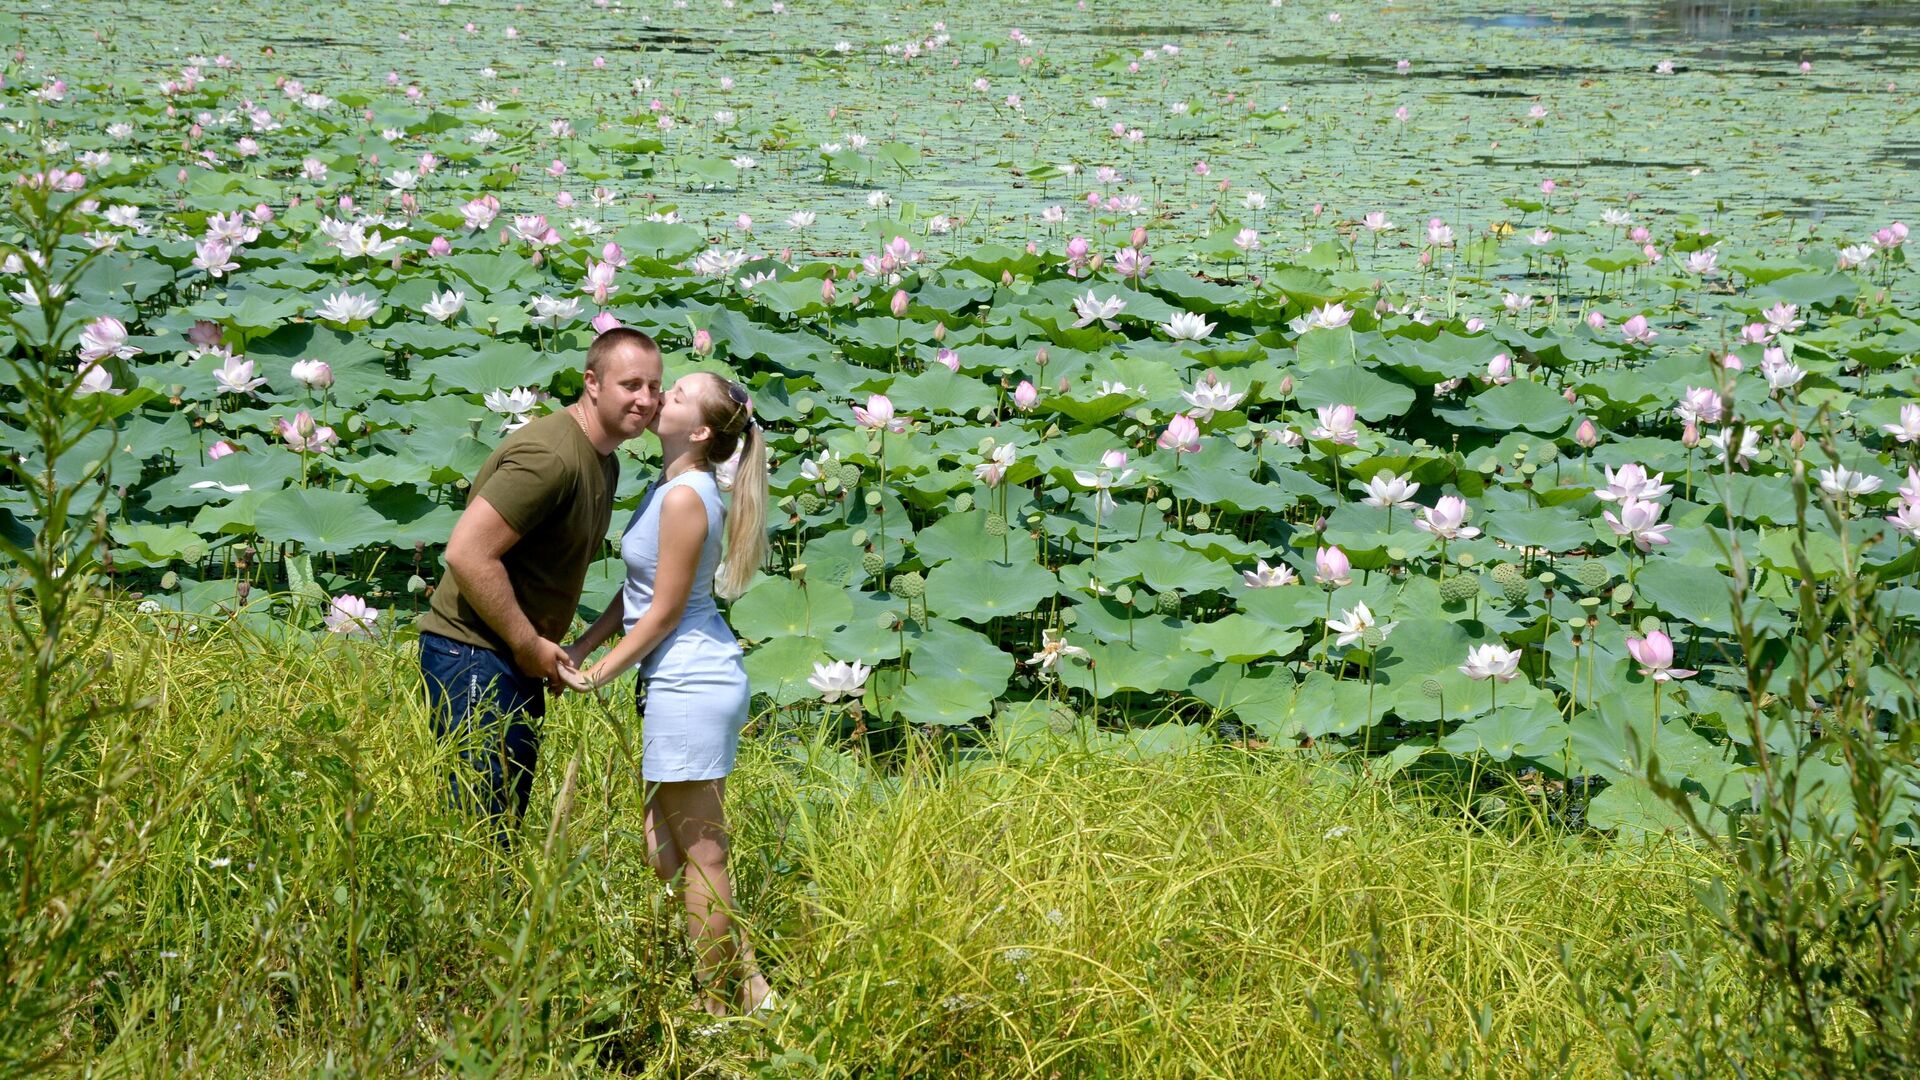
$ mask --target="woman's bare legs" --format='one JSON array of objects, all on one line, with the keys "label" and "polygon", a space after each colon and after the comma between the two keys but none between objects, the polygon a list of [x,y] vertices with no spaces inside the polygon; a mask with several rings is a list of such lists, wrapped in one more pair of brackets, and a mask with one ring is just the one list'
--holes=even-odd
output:
[{"label": "woman's bare legs", "polygon": [[677,844],[665,825],[658,798],[660,784],[649,784],[645,807],[644,834],[649,864],[663,884],[673,885],[683,871],[684,861]]},{"label": "woman's bare legs", "polygon": [[[762,975],[754,968],[751,948],[739,943],[731,914],[733,906],[732,884],[727,869],[728,844],[723,809],[725,779],[661,783],[649,802],[649,846],[653,844],[653,824],[656,819],[663,825],[674,849],[676,872],[684,872],[683,895],[701,983],[707,987],[744,965],[747,969],[741,988],[742,1009],[749,1012],[768,996],[770,989]],[[703,1002],[711,1013],[724,1012],[724,1005],[709,994]],[[663,861],[655,861],[656,874],[662,872]]]}]

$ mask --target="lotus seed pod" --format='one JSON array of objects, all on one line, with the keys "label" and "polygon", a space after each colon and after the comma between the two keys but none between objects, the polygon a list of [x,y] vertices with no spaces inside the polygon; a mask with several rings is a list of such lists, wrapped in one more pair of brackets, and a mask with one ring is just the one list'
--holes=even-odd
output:
[{"label": "lotus seed pod", "polygon": [[799,507],[804,514],[810,515],[819,513],[826,505],[825,500],[815,493],[807,492],[800,495],[798,501]]},{"label": "lotus seed pod", "polygon": [[883,556],[878,551],[868,551],[862,555],[861,565],[864,571],[868,576],[878,576],[884,568],[885,564]]},{"label": "lotus seed pod", "polygon": [[968,492],[962,492],[955,496],[954,505],[955,513],[965,513],[971,510],[974,504],[972,494]]},{"label": "lotus seed pod", "polygon": [[1155,600],[1155,611],[1160,614],[1167,615],[1174,615],[1179,612],[1181,599],[1178,589],[1159,593]]},{"label": "lotus seed pod", "polygon": [[1528,589],[1526,581],[1522,578],[1517,578],[1502,583],[1502,589],[1505,599],[1511,604],[1517,605],[1525,602],[1528,597]]},{"label": "lotus seed pod", "polygon": [[1575,577],[1583,587],[1591,591],[1602,588],[1611,578],[1611,573],[1603,562],[1596,560],[1586,560],[1579,564],[1575,572]]},{"label": "lotus seed pod", "polygon": [[793,408],[803,417],[813,412],[816,406],[815,400],[808,396],[802,396],[793,400]]},{"label": "lotus seed pod", "polygon": [[864,500],[866,505],[870,507],[879,507],[881,500],[881,493],[876,490],[870,490],[865,493]]},{"label": "lotus seed pod", "polygon": [[178,575],[173,571],[169,570],[162,575],[160,585],[163,590],[173,590],[178,584]]},{"label": "lotus seed pod", "polygon": [[1550,464],[1559,458],[1559,448],[1557,444],[1552,442],[1543,443],[1534,453],[1533,458],[1537,464]]},{"label": "lotus seed pod", "polygon": [[808,566],[804,563],[794,563],[788,569],[789,577],[796,582],[804,582]]},{"label": "lotus seed pod", "polygon": [[1421,690],[1424,695],[1430,698],[1438,699],[1444,697],[1444,686],[1437,678],[1429,677],[1423,680],[1421,684]]},{"label": "lotus seed pod", "polygon": [[1190,524],[1195,531],[1205,532],[1211,528],[1211,517],[1206,511],[1197,511],[1190,515]]},{"label": "lotus seed pod", "polygon": [[1372,650],[1378,649],[1385,642],[1385,636],[1378,626],[1368,626],[1362,634],[1362,642],[1367,649]]},{"label": "lotus seed pod", "polygon": [[861,470],[858,465],[847,463],[841,465],[838,471],[840,483],[845,487],[850,488],[857,486],[861,479]]},{"label": "lotus seed pod", "polygon": [[1490,573],[1494,580],[1503,586],[1523,579],[1521,568],[1517,565],[1512,563],[1502,563],[1493,567]]},{"label": "lotus seed pod", "polygon": [[888,590],[896,596],[907,599],[913,599],[922,596],[924,592],[925,578],[917,572],[910,571],[893,576]]},{"label": "lotus seed pod", "polygon": [[1466,575],[1456,575],[1444,579],[1440,582],[1439,591],[1443,602],[1456,603],[1470,600],[1480,592],[1480,585],[1477,577]]},{"label": "lotus seed pod", "polygon": [[1008,531],[1008,524],[1005,518],[997,513],[989,513],[986,519],[986,533],[991,536],[1005,536]]},{"label": "lotus seed pod", "polygon": [[419,575],[415,574],[410,576],[406,584],[406,591],[411,594],[417,594],[423,592],[427,586],[427,582]]}]

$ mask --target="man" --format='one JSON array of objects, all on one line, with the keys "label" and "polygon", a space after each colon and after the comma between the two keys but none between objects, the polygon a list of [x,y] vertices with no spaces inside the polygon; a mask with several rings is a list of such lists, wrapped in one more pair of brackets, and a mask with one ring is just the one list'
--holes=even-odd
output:
[{"label": "man", "polygon": [[462,762],[478,776],[451,778],[456,806],[473,786],[480,806],[499,823],[503,843],[526,809],[534,777],[547,684],[575,671],[561,640],[570,628],[589,568],[599,555],[608,532],[619,471],[613,451],[648,428],[661,404],[662,355],[651,337],[627,327],[600,333],[589,349],[582,396],[566,408],[523,425],[498,446],[475,478],[445,553],[446,572],[432,596],[430,610],[419,619],[420,661],[436,735],[457,744]]}]

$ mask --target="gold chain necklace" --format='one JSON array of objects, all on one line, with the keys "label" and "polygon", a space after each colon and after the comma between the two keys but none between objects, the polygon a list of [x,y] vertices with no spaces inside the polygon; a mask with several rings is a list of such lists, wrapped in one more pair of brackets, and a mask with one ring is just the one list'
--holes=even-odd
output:
[{"label": "gold chain necklace", "polygon": [[577,402],[573,405],[568,407],[568,411],[576,421],[584,434],[591,438],[591,434],[587,422],[578,407],[580,403]]}]

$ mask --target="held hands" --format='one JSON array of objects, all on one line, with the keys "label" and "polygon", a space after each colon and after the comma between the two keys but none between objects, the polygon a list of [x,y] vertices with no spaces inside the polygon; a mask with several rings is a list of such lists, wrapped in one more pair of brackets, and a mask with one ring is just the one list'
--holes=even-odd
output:
[{"label": "held hands", "polygon": [[585,663],[588,655],[592,650],[584,647],[577,641],[563,648],[568,660],[560,672],[560,681],[565,688],[582,693],[591,692],[597,688],[594,680],[585,669]]},{"label": "held hands", "polygon": [[545,680],[551,684],[579,692],[589,692],[595,689],[594,682],[578,667],[585,659],[583,652],[578,652],[576,647],[564,647],[549,639],[537,637],[513,650],[516,664],[525,675]]}]

